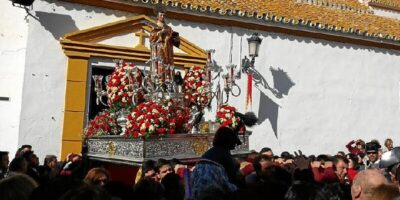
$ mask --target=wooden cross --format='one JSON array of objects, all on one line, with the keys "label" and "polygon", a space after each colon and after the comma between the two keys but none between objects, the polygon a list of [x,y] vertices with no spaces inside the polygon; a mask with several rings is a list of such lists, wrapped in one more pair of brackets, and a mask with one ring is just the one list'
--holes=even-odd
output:
[{"label": "wooden cross", "polygon": [[146,34],[146,33],[142,28],[141,30],[135,33],[135,36],[139,37],[139,43],[133,48],[137,49],[148,50],[148,48],[146,48],[145,43],[145,39],[150,37],[148,36],[150,35]]}]

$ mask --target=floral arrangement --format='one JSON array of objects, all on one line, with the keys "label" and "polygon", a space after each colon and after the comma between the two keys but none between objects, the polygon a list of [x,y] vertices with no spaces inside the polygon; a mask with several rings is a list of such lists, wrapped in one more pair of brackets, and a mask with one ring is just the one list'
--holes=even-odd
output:
[{"label": "floral arrangement", "polygon": [[190,118],[191,111],[190,108],[183,105],[183,102],[174,100],[175,99],[170,99],[166,104],[165,108],[166,108],[169,114],[170,118],[170,129],[175,129],[176,132],[180,133],[184,133],[188,131],[186,126]]},{"label": "floral arrangement", "polygon": [[189,103],[193,103],[203,108],[209,104],[209,99],[208,90],[209,84],[208,75],[204,69],[199,66],[194,66],[190,68],[190,70],[185,74],[184,81],[184,88],[183,86],[184,93],[184,97],[185,101]]},{"label": "floral arrangement", "polygon": [[232,128],[236,128],[240,121],[240,118],[235,116],[236,108],[232,106],[227,105],[223,105],[217,112],[216,117],[216,122],[217,122],[222,126],[224,126]]},{"label": "floral arrangement", "polygon": [[[126,108],[131,110],[134,104],[134,103],[139,104],[137,103],[143,102],[144,96],[143,92],[139,90],[134,92],[134,83],[140,88],[142,81],[142,71],[133,64],[129,63],[119,63],[116,67],[107,83],[107,90],[108,104],[112,110],[116,111],[122,108]],[[132,102],[132,96],[136,94],[135,98],[135,102]]]},{"label": "floral arrangement", "polygon": [[239,128],[239,134],[243,134],[245,132],[246,128],[244,124],[242,123],[241,122],[241,118],[235,115],[236,109],[235,107],[227,105],[224,105],[217,111],[216,116],[216,122],[220,124],[220,126],[224,126],[229,127],[235,129],[237,129],[237,126],[241,126]]},{"label": "floral arrangement", "polygon": [[119,130],[118,129],[117,123],[115,118],[114,115],[107,111],[106,111],[99,113],[95,118],[90,121],[87,127],[84,131],[84,136],[85,138],[93,136],[97,136],[114,134],[118,134]]},{"label": "floral arrangement", "polygon": [[128,120],[126,128],[125,136],[142,137],[147,138],[152,135],[174,134],[175,130],[171,124],[169,119],[168,112],[163,106],[157,103],[151,101],[149,102],[141,103],[133,109],[130,115],[128,115]]}]

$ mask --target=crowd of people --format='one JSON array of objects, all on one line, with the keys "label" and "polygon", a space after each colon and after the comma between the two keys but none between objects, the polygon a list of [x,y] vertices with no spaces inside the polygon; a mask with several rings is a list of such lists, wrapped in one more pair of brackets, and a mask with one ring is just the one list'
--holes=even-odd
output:
[{"label": "crowd of people", "polygon": [[122,182],[113,181],[108,171],[101,167],[88,168],[88,159],[77,154],[69,154],[65,160],[60,163],[55,155],[49,155],[44,158],[43,165],[39,165],[39,160],[30,145],[22,145],[10,163],[8,152],[0,152],[0,200],[56,199],[67,200],[95,200],[127,199],[171,200],[196,199],[203,200],[238,199],[305,200],[400,200],[399,186],[400,174],[400,147],[393,148],[393,140],[387,139],[384,143],[383,149],[377,139],[366,143],[360,139],[349,142],[346,146],[349,153],[339,151],[336,155],[305,155],[300,151],[294,153],[284,152],[279,155],[275,155],[272,149],[265,147],[258,152],[253,151],[243,156],[232,156],[231,152],[240,142],[238,136],[232,129],[225,127],[220,127],[215,135],[212,148],[205,152],[196,163],[183,163],[177,159],[167,160],[163,159],[145,161],[139,169],[133,186]]}]

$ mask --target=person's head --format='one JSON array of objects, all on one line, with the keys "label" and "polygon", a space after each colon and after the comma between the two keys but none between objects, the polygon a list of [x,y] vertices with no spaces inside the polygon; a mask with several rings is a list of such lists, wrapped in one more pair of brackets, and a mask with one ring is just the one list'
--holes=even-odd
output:
[{"label": "person's head", "polygon": [[256,157],[260,155],[258,152],[254,151],[250,152],[247,156],[246,161],[251,162],[252,163]]},{"label": "person's head", "polygon": [[21,157],[16,157],[10,162],[9,169],[10,172],[20,173],[25,174],[27,172],[28,168],[28,163],[25,158]]},{"label": "person's head", "polygon": [[30,151],[32,151],[32,146],[27,144],[23,145],[22,144],[21,149],[22,153]]},{"label": "person's head", "polygon": [[379,170],[375,169],[368,169],[358,173],[355,178],[351,187],[351,195],[353,200],[373,199],[371,197],[375,189],[381,185],[385,184],[388,182],[387,181],[383,174]]},{"label": "person's head", "polygon": [[365,148],[365,142],[363,140],[359,139],[356,141],[356,148],[361,149],[359,150],[364,150]]},{"label": "person's head", "polygon": [[283,151],[285,152],[282,152],[280,157],[285,161],[289,160],[293,160],[294,158],[294,156],[288,152],[287,151]]},{"label": "person's head", "polygon": [[100,186],[102,187],[110,180],[110,176],[108,171],[106,169],[102,168],[92,168],[91,171],[90,169],[84,179],[84,182],[90,185]]},{"label": "person's head", "polygon": [[347,155],[342,151],[338,151],[336,155],[345,157]]},{"label": "person's head", "polygon": [[81,161],[82,160],[82,156],[80,154],[76,154],[72,153],[68,155],[67,158],[67,162],[71,162],[76,163]]},{"label": "person's head", "polygon": [[184,198],[184,194],[185,192],[183,184],[181,184],[181,179],[179,175],[172,173],[168,173],[161,181],[161,183],[164,187],[165,191],[165,195],[166,199],[171,200],[183,200]]},{"label": "person's head", "polygon": [[0,169],[8,169],[9,161],[9,152],[5,151],[0,151]]},{"label": "person's head", "polygon": [[179,159],[175,158],[171,159],[170,163],[173,168],[176,166],[174,165],[183,165],[183,164]]},{"label": "person's head", "polygon": [[157,167],[159,172],[160,180],[162,180],[167,174],[171,173],[175,172],[174,171],[172,167],[170,162],[164,159],[159,159],[157,162]]},{"label": "person's head", "polygon": [[227,127],[220,127],[217,131],[214,137],[213,141],[213,145],[214,147],[218,147],[225,148],[231,150],[235,148],[238,143],[239,145],[240,139],[238,138],[238,134],[234,132],[231,128]]},{"label": "person's head", "polygon": [[265,155],[261,155],[257,157],[256,157],[253,162],[253,167],[258,177],[259,175],[260,179],[261,177],[265,177],[269,176],[272,171],[273,163],[273,159],[270,157]]},{"label": "person's head", "polygon": [[30,196],[32,192],[37,186],[37,184],[33,179],[26,175],[22,174],[18,174],[6,178],[1,180],[0,183],[0,199],[8,200],[6,199],[15,200],[29,200]]},{"label": "person's head", "polygon": [[22,157],[27,161],[29,169],[31,167],[37,167],[39,164],[38,158],[34,152],[32,151],[28,151],[24,153],[23,152]]},{"label": "person's head", "polygon": [[275,156],[274,155],[272,149],[268,147],[265,147],[261,149],[260,153],[261,155],[265,155],[271,157]]},{"label": "person's head", "polygon": [[140,199],[161,199],[164,195],[164,189],[162,185],[157,181],[149,177],[145,177],[142,179],[134,186],[134,190],[135,198]]},{"label": "person's head", "polygon": [[317,194],[320,188],[318,185],[313,183],[314,182],[300,181],[295,181],[288,190],[285,195],[284,199],[287,200],[300,200],[304,199],[306,200],[317,199]]},{"label": "person's head", "polygon": [[19,148],[18,149],[15,155],[15,157],[17,157],[22,156],[25,152],[32,151],[32,146],[30,145],[24,144],[26,145],[23,145]]},{"label": "person's head", "polygon": [[356,169],[356,171],[359,167],[359,157],[356,155],[349,153],[351,154],[347,154],[346,158],[347,158],[349,162],[348,163],[348,168]]},{"label": "person's head", "polygon": [[151,160],[146,160],[142,165],[142,178],[143,178],[147,177],[152,179],[156,181],[159,181],[160,178],[159,177],[158,169],[155,161]]},{"label": "person's head", "polygon": [[384,143],[385,146],[389,151],[393,149],[393,143],[392,139],[388,138],[387,138]]},{"label": "person's head", "polygon": [[44,166],[46,166],[52,169],[56,168],[57,164],[57,157],[54,155],[47,155],[44,160]]},{"label": "person's head", "polygon": [[368,157],[368,160],[372,162],[376,162],[379,158],[378,153],[380,146],[380,145],[375,142],[370,142],[366,144],[366,153]]},{"label": "person's head", "polygon": [[327,155],[323,154],[319,155],[315,158],[316,161],[320,161],[321,163],[322,166],[323,164],[324,166],[325,162],[332,161],[331,157]]},{"label": "person's head", "polygon": [[371,199],[376,200],[392,200],[400,196],[399,190],[398,187],[392,184],[383,184],[374,189]]},{"label": "person's head", "polygon": [[334,156],[333,161],[335,172],[335,173],[340,180],[343,180],[345,177],[347,173],[348,163],[348,159],[347,161],[346,157],[340,156]]}]

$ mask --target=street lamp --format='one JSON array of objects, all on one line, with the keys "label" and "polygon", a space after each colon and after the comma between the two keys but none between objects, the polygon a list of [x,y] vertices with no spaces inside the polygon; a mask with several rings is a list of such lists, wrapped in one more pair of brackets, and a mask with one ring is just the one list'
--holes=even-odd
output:
[{"label": "street lamp", "polygon": [[249,48],[249,56],[253,58],[258,56],[259,48],[262,41],[262,40],[258,35],[258,33],[253,33],[251,37],[247,39]]},{"label": "street lamp", "polygon": [[249,56],[252,58],[251,61],[245,56],[246,57],[242,59],[242,72],[247,73],[249,73],[249,69],[254,67],[255,57],[258,57],[259,48],[262,41],[262,39],[260,38],[258,33],[253,33],[250,38],[247,39],[249,48]]}]

